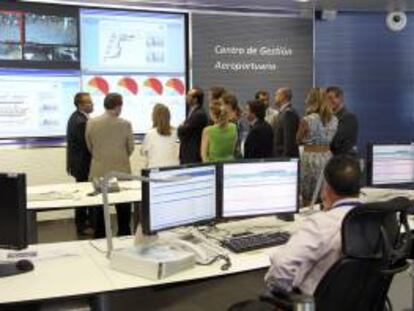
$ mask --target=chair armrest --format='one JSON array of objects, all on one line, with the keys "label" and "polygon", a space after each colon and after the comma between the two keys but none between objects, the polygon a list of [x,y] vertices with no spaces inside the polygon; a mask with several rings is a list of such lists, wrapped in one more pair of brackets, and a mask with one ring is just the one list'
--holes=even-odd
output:
[{"label": "chair armrest", "polygon": [[386,269],[383,269],[381,272],[382,274],[387,275],[392,275],[400,273],[408,269],[410,265],[408,261],[404,261],[400,263]]},{"label": "chair armrest", "polygon": [[314,301],[313,297],[306,295],[292,292],[290,293],[276,293],[269,290],[260,295],[260,300],[265,301],[271,303],[277,307],[287,311],[302,310],[315,310]]}]

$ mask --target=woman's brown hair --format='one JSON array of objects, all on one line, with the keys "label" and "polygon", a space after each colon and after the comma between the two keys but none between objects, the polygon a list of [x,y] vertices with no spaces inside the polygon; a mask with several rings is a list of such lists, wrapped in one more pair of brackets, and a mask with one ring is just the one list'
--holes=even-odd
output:
[{"label": "woman's brown hair", "polygon": [[305,111],[306,115],[313,113],[318,113],[324,126],[332,120],[333,114],[332,110],[328,102],[327,93],[321,88],[317,87],[311,89],[308,94],[305,103]]},{"label": "woman's brown hair", "polygon": [[172,128],[170,124],[170,120],[171,116],[168,107],[162,104],[159,103],[154,106],[152,116],[153,123],[153,127],[156,128],[158,133],[163,136],[167,136],[171,135],[171,132]]}]

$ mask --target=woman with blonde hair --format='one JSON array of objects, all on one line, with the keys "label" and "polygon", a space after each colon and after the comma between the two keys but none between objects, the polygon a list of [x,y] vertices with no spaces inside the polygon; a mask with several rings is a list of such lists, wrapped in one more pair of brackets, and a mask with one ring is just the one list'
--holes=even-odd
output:
[{"label": "woman with blonde hair", "polygon": [[153,128],[149,130],[144,139],[142,145],[141,153],[146,159],[146,167],[151,168],[155,167],[172,166],[179,165],[179,154],[177,140],[178,142],[177,131],[170,124],[170,120],[171,116],[168,107],[159,103],[154,106],[152,114]]},{"label": "woman with blonde hair", "polygon": [[321,173],[331,156],[330,148],[330,144],[337,130],[338,121],[331,109],[326,92],[322,89],[317,87],[310,90],[305,101],[305,115],[301,120],[297,134],[297,143],[303,145],[303,151],[301,155],[301,181],[302,205],[307,206],[311,203],[312,197],[316,187],[318,179]]},{"label": "woman with blonde hair", "polygon": [[233,123],[229,122],[229,112],[226,108],[221,100],[212,100],[209,105],[210,116],[214,123],[215,124],[204,128],[202,136],[201,149],[201,157],[203,162],[214,162],[225,161],[234,159],[234,154],[237,137],[237,126]]}]

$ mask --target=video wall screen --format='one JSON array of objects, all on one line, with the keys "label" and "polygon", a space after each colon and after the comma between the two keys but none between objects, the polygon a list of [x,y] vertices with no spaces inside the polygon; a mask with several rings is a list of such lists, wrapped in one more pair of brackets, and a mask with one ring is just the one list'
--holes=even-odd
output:
[{"label": "video wall screen", "polygon": [[74,71],[38,70],[26,70],[22,69],[16,70],[3,70],[0,71],[0,134],[2,138],[9,137],[17,138],[28,137],[38,137],[61,136],[65,135],[67,120],[73,110],[73,96],[80,90],[79,71]]},{"label": "video wall screen", "polygon": [[103,99],[110,92],[122,93],[124,100],[122,117],[130,121],[136,134],[146,133],[152,126],[152,108],[157,103],[164,103],[170,108],[173,126],[177,126],[185,119],[186,67],[186,18],[184,14],[81,8],[66,6],[55,6],[38,4],[4,3],[0,5],[0,139],[65,136],[67,119],[75,108],[73,104],[73,96],[80,91],[90,92],[94,103],[95,110],[92,117],[103,113]]},{"label": "video wall screen", "polygon": [[79,69],[80,63],[79,17],[79,9],[72,7],[30,5],[3,3],[0,7],[0,67],[6,67],[29,68],[66,68]]},{"label": "video wall screen", "polygon": [[96,108],[93,115],[100,115],[103,111],[102,101],[108,92],[117,92],[123,95],[124,102],[123,109],[123,115],[131,121],[135,133],[145,133],[152,125],[152,109],[156,103],[164,103],[170,108],[172,125],[177,126],[185,119],[186,62],[185,15],[135,12],[129,11],[115,11],[91,9],[81,9],[81,52],[82,86],[85,91],[90,92]]}]

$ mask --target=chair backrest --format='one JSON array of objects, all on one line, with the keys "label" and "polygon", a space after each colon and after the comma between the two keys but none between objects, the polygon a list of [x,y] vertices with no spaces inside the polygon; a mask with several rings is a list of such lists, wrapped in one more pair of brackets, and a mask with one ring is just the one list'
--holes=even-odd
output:
[{"label": "chair backrest", "polygon": [[405,270],[408,266],[407,261],[411,248],[411,240],[410,236],[402,233],[404,227],[404,232],[410,232],[408,226],[407,215],[412,209],[412,204],[408,199],[400,197],[384,202],[370,203],[359,206],[351,210],[343,220],[342,229],[342,250],[343,256],[329,270],[318,285],[315,294],[316,310],[321,311],[343,311],[347,310],[358,311],[383,310],[387,293],[394,274]]}]

